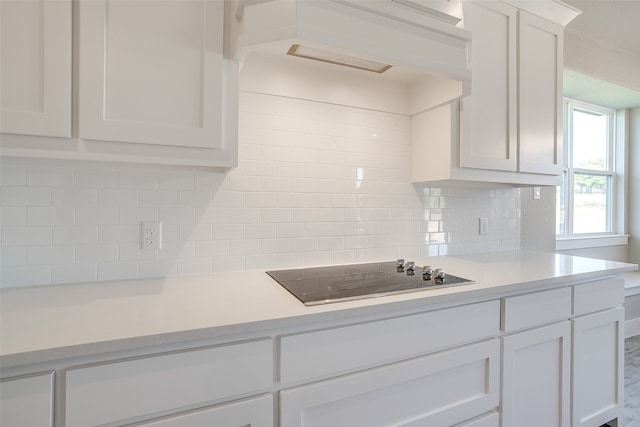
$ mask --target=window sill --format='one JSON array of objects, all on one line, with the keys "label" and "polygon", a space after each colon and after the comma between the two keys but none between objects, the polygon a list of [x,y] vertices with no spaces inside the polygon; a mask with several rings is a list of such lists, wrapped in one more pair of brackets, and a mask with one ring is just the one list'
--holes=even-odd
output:
[{"label": "window sill", "polygon": [[628,239],[629,235],[620,235],[584,236],[586,237],[556,238],[556,250],[564,250],[579,249],[600,247],[625,245],[628,244]]}]

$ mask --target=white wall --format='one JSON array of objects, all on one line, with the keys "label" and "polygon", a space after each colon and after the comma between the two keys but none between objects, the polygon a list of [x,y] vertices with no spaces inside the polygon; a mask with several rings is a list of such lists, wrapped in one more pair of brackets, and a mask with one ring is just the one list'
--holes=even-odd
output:
[{"label": "white wall", "polygon": [[569,31],[565,31],[564,46],[564,66],[572,70],[578,71],[589,76],[614,83],[637,91],[640,90],[640,62],[637,57],[630,53],[605,45],[585,36]]},{"label": "white wall", "polygon": [[629,190],[628,211],[628,231],[630,235],[629,242],[629,257],[627,261],[640,264],[640,108],[636,108],[631,111],[630,141],[631,140],[629,148],[629,180],[630,186]]}]

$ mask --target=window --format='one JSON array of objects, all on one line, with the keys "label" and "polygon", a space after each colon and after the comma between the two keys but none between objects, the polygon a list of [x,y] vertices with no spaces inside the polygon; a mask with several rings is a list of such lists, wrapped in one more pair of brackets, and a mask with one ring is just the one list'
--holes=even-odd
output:
[{"label": "window", "polygon": [[565,169],[562,185],[557,188],[557,205],[556,234],[560,237],[582,237],[612,234],[616,231],[614,222],[615,214],[614,200],[616,180],[614,155],[615,151],[615,110],[570,100],[565,100]]}]

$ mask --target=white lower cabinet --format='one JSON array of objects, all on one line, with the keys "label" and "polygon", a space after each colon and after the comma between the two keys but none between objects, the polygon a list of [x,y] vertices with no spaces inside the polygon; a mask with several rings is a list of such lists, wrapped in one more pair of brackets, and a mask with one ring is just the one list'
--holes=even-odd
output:
[{"label": "white lower cabinet", "polygon": [[273,383],[273,347],[270,338],[253,341],[131,359],[120,360],[104,364],[75,367],[66,372],[66,427],[81,427],[113,423],[132,422],[141,417],[151,417],[157,414],[183,410],[190,407],[262,392],[270,389]]},{"label": "white lower cabinet", "polygon": [[152,421],[134,424],[135,426],[154,427],[201,427],[205,426],[226,427],[273,427],[273,399],[271,395],[266,395],[256,398],[239,402],[235,402],[176,415]]},{"label": "white lower cabinet", "polygon": [[503,337],[502,410],[502,427],[568,427],[570,422],[570,378],[571,356],[571,324],[568,320]]},{"label": "white lower cabinet", "polygon": [[385,366],[285,390],[280,392],[280,421],[282,427],[423,426],[451,426],[487,412],[499,405],[500,344],[498,339],[491,339],[486,341]]},{"label": "white lower cabinet", "polygon": [[623,406],[624,380],[623,376],[624,370],[623,326],[624,316],[624,308],[615,309],[575,318],[573,322],[573,354],[572,411],[573,427],[596,427],[621,416]]},{"label": "white lower cabinet", "polygon": [[[186,344],[182,348],[146,353],[141,349],[96,355],[70,360],[54,360],[28,375],[5,367],[0,371],[1,427],[53,427],[55,418],[58,427],[112,425],[171,427],[361,427],[598,427],[621,416],[623,406],[623,361],[624,280],[619,276],[511,293],[499,299],[475,301],[424,311],[417,308],[360,316],[270,330],[264,337],[234,335],[223,341]],[[61,395],[54,396],[54,370],[62,374]]]},{"label": "white lower cabinet", "polygon": [[0,426],[5,427],[53,427],[54,389],[54,371],[3,379],[0,383]]}]

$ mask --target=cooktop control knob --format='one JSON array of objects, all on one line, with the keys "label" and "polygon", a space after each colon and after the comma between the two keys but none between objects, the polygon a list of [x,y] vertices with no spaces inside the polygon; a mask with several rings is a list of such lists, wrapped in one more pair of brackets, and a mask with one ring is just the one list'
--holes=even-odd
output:
[{"label": "cooktop control knob", "polygon": [[415,273],[415,262],[411,261],[410,261],[406,263],[406,272],[408,276],[413,276]]},{"label": "cooktop control knob", "polygon": [[399,268],[404,268],[405,266],[405,260],[403,259],[397,259],[396,263],[396,267]]},{"label": "cooktop control knob", "polygon": [[435,280],[437,284],[441,284],[444,283],[446,275],[445,274],[444,269],[440,268],[437,268],[435,271]]},{"label": "cooktop control knob", "polygon": [[427,280],[431,280],[433,272],[432,267],[430,266],[423,266],[422,269],[422,274],[424,279]]}]

